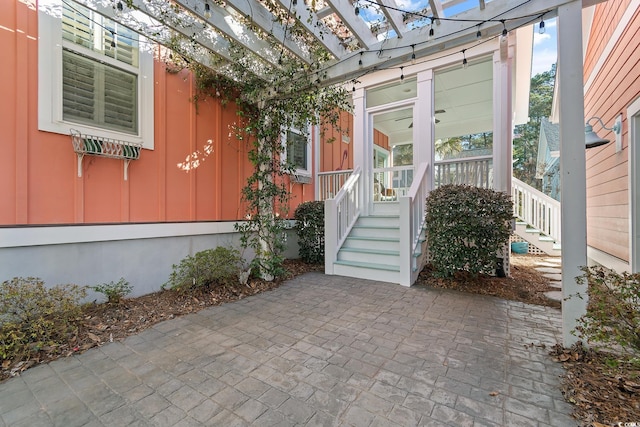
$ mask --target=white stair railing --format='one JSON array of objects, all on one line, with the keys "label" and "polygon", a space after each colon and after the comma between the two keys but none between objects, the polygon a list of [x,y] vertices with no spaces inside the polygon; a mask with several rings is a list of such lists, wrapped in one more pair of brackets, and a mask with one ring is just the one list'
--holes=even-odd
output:
[{"label": "white stair railing", "polygon": [[419,273],[418,259],[417,255],[420,249],[421,239],[425,220],[426,206],[426,200],[429,190],[428,182],[429,180],[428,169],[429,171],[428,163],[421,163],[417,169],[412,183],[405,196],[399,197],[400,231],[400,284],[409,286],[415,282],[415,279]]},{"label": "white stair railing", "polygon": [[325,274],[333,274],[333,265],[337,258],[338,252],[356,221],[360,214],[360,200],[359,189],[362,172],[360,167],[357,167],[351,174],[334,198],[325,199]]},{"label": "white stair railing", "polygon": [[318,172],[318,192],[316,200],[323,201],[332,198],[337,194],[353,171],[351,170],[340,171]]},{"label": "white stair railing", "polygon": [[556,200],[528,185],[512,176],[512,197],[514,212],[514,216],[534,227],[543,233],[553,238],[559,244],[561,237],[561,204]]}]

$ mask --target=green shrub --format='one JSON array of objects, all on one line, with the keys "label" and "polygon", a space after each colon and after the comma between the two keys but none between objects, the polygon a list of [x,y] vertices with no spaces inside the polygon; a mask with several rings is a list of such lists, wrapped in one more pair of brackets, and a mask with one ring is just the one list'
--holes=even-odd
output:
[{"label": "green shrub", "polygon": [[297,222],[295,227],[298,238],[299,250],[299,255],[303,261],[315,264],[324,263],[324,201],[311,201],[300,204],[296,210],[294,216]]},{"label": "green shrub", "polygon": [[240,253],[237,249],[224,247],[218,247],[214,249],[210,249],[198,252],[193,256],[189,255],[185,258],[177,265],[173,265],[173,270],[167,283],[163,284],[163,288],[169,288],[175,290],[184,290],[221,284],[227,284],[238,279],[238,273],[242,270],[243,260]]},{"label": "green shrub", "polygon": [[78,322],[81,318],[81,309],[80,302],[86,295],[86,289],[75,285],[62,285],[47,289],[41,279],[35,278],[15,278],[8,281],[3,282],[0,288],[0,359],[9,360],[29,357],[44,348],[56,347],[64,344],[77,333]]},{"label": "green shrub", "polygon": [[588,284],[588,298],[587,313],[578,320],[578,325],[574,332],[586,342],[609,346],[620,347],[623,353],[636,357],[640,356],[640,273],[631,274],[627,273],[620,274],[614,271],[599,267],[582,267],[584,274],[576,279],[579,284]]},{"label": "green shrub", "polygon": [[499,264],[498,253],[507,243],[511,232],[512,202],[507,194],[493,190],[464,185],[445,185],[432,191],[427,198],[426,215],[426,224],[427,238],[434,274],[440,277],[448,277],[459,271],[466,271],[475,275],[479,273],[493,273]]},{"label": "green shrub", "polygon": [[120,302],[125,296],[131,293],[133,287],[122,277],[118,282],[113,282],[113,281],[99,285],[91,287],[94,291],[104,294],[108,299],[108,303],[112,303],[116,304]]}]

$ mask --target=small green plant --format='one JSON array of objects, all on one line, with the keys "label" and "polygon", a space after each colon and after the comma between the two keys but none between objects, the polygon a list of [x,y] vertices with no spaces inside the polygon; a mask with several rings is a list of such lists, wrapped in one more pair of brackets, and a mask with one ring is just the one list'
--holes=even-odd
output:
[{"label": "small green plant", "polygon": [[602,267],[582,267],[583,275],[577,278],[578,284],[588,284],[588,298],[587,313],[580,318],[574,333],[587,342],[592,344],[610,347],[614,351],[621,350],[623,354],[637,358],[640,354],[640,273],[631,274],[626,272],[621,274]]},{"label": "small green plant", "polygon": [[50,288],[46,288],[43,281],[38,278],[22,278],[18,277],[2,283],[0,287],[0,360],[12,360],[28,358],[44,348],[50,349],[62,346],[77,333],[81,310],[80,302],[86,295],[86,288],[75,285],[61,285]]},{"label": "small green plant", "polygon": [[512,202],[507,194],[493,190],[464,185],[445,185],[432,191],[427,198],[426,215],[426,224],[427,238],[434,275],[440,277],[452,276],[459,271],[466,271],[472,274],[500,272],[496,267],[499,263],[498,254],[506,245],[511,234]]},{"label": "small green plant", "polygon": [[309,263],[316,264],[324,263],[324,201],[311,201],[300,204],[295,211],[296,226],[295,227],[298,238],[299,250],[299,254],[302,260]]},{"label": "small green plant", "polygon": [[201,287],[211,286],[217,284],[222,285],[230,283],[236,280],[243,266],[243,259],[240,253],[237,249],[224,247],[221,246],[214,249],[210,249],[198,252],[193,256],[189,255],[182,260],[178,265],[173,264],[173,269],[168,281],[162,287],[180,291]]},{"label": "small green plant", "polygon": [[125,297],[130,294],[133,288],[124,278],[120,278],[118,282],[112,282],[105,283],[91,287],[94,291],[104,294],[107,298],[109,303],[117,304]]}]

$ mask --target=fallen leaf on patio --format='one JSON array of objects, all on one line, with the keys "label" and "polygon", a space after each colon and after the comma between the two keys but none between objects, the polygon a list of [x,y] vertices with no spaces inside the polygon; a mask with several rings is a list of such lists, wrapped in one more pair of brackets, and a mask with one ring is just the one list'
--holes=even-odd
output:
[{"label": "fallen leaf on patio", "polygon": [[496,396],[500,393],[497,391],[493,391],[488,394],[491,396]]},{"label": "fallen leaf on patio", "polygon": [[87,335],[92,341],[96,342],[100,342],[100,338],[96,335],[90,332],[88,332]]}]

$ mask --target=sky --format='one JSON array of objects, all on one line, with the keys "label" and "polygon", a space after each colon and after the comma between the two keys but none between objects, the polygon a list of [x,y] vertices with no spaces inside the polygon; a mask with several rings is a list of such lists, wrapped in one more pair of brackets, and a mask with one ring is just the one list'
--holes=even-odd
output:
[{"label": "sky", "polygon": [[545,21],[545,32],[542,34],[539,33],[539,24],[535,24],[534,29],[534,44],[533,51],[532,76],[551,69],[551,65],[556,62],[557,54],[557,19],[550,19]]}]

